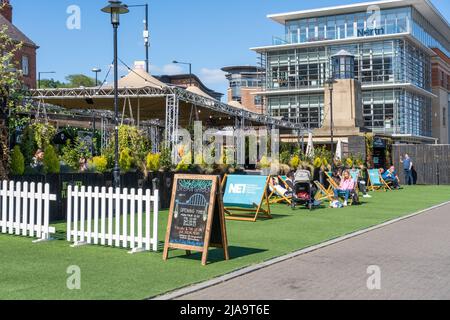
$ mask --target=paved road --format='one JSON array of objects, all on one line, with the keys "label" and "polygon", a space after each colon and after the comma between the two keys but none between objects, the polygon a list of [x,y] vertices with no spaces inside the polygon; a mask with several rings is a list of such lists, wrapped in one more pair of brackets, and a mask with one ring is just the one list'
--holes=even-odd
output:
[{"label": "paved road", "polygon": [[[450,204],[428,212],[342,242],[266,268],[183,297],[182,299],[197,299],[201,300],[218,299],[256,300],[263,299],[277,300],[284,299],[442,299],[450,299]],[[368,290],[367,281],[370,276],[367,272],[367,268],[372,265],[379,266],[381,273],[381,290]]]}]

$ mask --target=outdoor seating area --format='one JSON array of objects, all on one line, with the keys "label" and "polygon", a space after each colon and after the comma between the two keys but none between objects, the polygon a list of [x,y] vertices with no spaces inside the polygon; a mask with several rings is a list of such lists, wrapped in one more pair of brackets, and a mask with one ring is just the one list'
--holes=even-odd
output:
[{"label": "outdoor seating area", "polygon": [[[186,257],[183,252],[173,252],[171,261],[165,262],[161,259],[164,234],[159,232],[158,251],[146,254],[129,255],[126,248],[93,245],[71,248],[64,236],[68,227],[66,222],[51,224],[56,230],[53,241],[34,244],[28,238],[0,234],[0,255],[5,258],[0,266],[0,274],[9,280],[0,287],[0,296],[14,299],[144,299],[222,275],[247,266],[252,265],[356,231],[407,215],[449,200],[450,188],[445,186],[407,186],[403,192],[379,192],[373,198],[363,199],[363,205],[350,207],[337,211],[323,207],[318,208],[311,214],[305,209],[293,211],[283,204],[271,204],[272,220],[259,219],[256,223],[228,220],[227,225],[230,253],[230,261],[222,261],[222,253],[220,249],[211,250],[209,267],[204,268],[199,265],[199,253]],[[66,275],[65,271],[70,263],[76,263],[83,267],[83,290],[72,291],[65,289]],[[158,228],[163,231],[167,224],[168,210],[160,210]],[[113,270],[113,276],[104,270]],[[389,210],[386,210],[386,203],[390,203]],[[187,272],[179,272],[180,268]],[[28,285],[23,287],[25,281]]]},{"label": "outdoor seating area", "polygon": [[[198,296],[201,303],[170,306],[165,318],[278,318],[274,301],[301,297],[315,299],[314,292],[338,298],[348,294],[364,299],[395,298],[413,290],[441,297],[450,294],[449,288],[433,288],[422,280],[445,281],[445,245],[448,239],[445,214],[450,204],[450,116],[447,95],[450,86],[449,23],[432,4],[435,0],[395,0],[349,4],[331,3],[329,8],[298,8],[299,3],[284,3],[285,13],[266,13],[281,7],[279,2],[268,0],[264,6],[252,1],[229,4],[189,2],[127,3],[111,0],[103,5],[89,1],[63,5],[0,0],[0,277],[0,300],[185,300]],[[263,13],[283,27],[284,39],[272,36],[272,44],[251,47],[252,56],[240,57],[237,49],[263,29],[245,28]],[[190,19],[189,37],[178,37],[173,31],[194,11],[201,19]],[[257,304],[206,305],[210,299],[255,300]],[[228,19],[244,12],[246,19]],[[202,39],[189,46],[189,38]],[[136,29],[143,19],[144,31]]]}]

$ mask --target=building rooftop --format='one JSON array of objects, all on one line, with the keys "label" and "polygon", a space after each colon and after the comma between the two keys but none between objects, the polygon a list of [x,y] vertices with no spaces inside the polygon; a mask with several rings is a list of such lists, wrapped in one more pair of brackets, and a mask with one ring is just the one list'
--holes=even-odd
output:
[{"label": "building rooftop", "polygon": [[[216,98],[214,99],[220,100],[221,98],[225,94],[217,92],[209,88],[201,81],[199,77],[194,74],[192,74],[192,78],[194,82],[196,82],[199,86],[200,90],[210,96]],[[155,76],[155,78],[164,83],[169,84],[173,84],[173,81],[180,80],[184,80],[188,81],[190,78],[190,74],[178,74],[176,75],[163,75]],[[187,89],[188,85],[186,82],[186,87]]]},{"label": "building rooftop", "polygon": [[231,73],[232,72],[259,72],[264,71],[264,69],[260,67],[256,66],[246,65],[238,65],[236,66],[230,66],[224,67],[221,69],[222,71]]},{"label": "building rooftop", "polygon": [[15,26],[7,19],[1,14],[0,15],[0,26],[6,26],[7,28],[7,34],[15,41],[25,43],[23,44],[37,48],[39,47],[30,39]]},{"label": "building rooftop", "polygon": [[429,21],[445,36],[450,37],[450,24],[446,19],[436,8],[431,2],[430,0],[383,0],[379,1],[375,1],[329,7],[299,11],[277,14],[271,14],[266,17],[284,25],[287,21],[313,17],[351,13],[366,11],[368,7],[375,5],[379,6],[382,9],[386,9],[407,6],[413,6]]}]

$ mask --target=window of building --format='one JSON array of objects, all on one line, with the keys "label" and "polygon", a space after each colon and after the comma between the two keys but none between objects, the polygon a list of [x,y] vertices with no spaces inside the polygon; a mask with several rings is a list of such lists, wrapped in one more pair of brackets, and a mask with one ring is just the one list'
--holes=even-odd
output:
[{"label": "window of building", "polygon": [[443,109],[443,117],[442,115],[443,123],[443,127],[446,127],[446,113],[447,111],[445,107]]},{"label": "window of building", "polygon": [[22,71],[24,76],[28,76],[29,74],[29,60],[27,56],[22,56]]}]

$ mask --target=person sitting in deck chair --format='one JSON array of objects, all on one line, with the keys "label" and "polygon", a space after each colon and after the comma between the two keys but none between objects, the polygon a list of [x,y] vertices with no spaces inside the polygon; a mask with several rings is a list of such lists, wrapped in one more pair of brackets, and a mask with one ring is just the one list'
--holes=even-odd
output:
[{"label": "person sitting in deck chair", "polygon": [[343,176],[339,186],[339,189],[335,189],[334,192],[335,199],[338,200],[340,195],[344,197],[344,202],[343,206],[345,207],[348,206],[348,201],[355,189],[355,181],[352,179],[350,174],[348,170],[344,170]]},{"label": "person sitting in deck chair", "polygon": [[367,174],[366,170],[367,170],[363,164],[362,163],[359,167],[359,174],[357,183],[360,191],[363,193],[363,197],[366,198],[372,198],[372,196],[368,194],[367,189],[367,184],[368,186],[367,179]]},{"label": "person sitting in deck chair", "polygon": [[274,188],[276,192],[278,195],[288,197],[292,196],[292,191],[285,188],[285,186],[281,185],[278,179],[279,178],[273,177],[272,180],[272,185],[270,186],[269,187],[272,192]]},{"label": "person sitting in deck chair", "polygon": [[295,173],[294,171],[290,171],[287,175],[287,179],[285,180],[286,184],[292,192],[294,189],[294,183]]},{"label": "person sitting in deck chair", "polygon": [[393,187],[393,188],[398,189],[400,188],[399,179],[399,178],[396,171],[394,166],[392,166],[382,174],[382,177],[385,182]]}]

